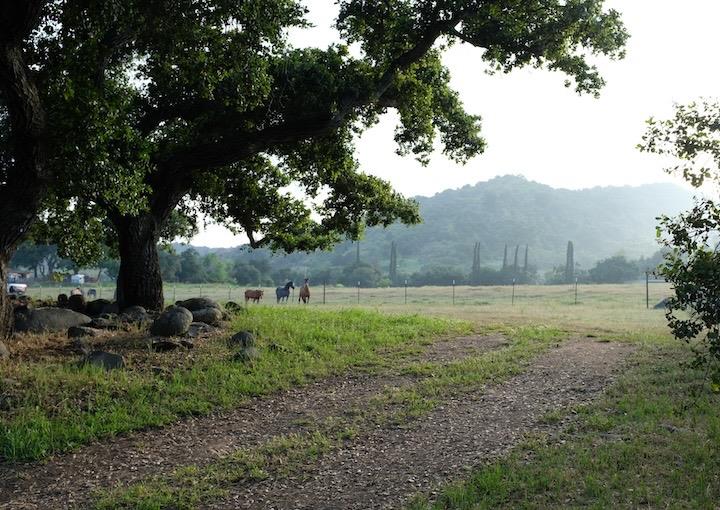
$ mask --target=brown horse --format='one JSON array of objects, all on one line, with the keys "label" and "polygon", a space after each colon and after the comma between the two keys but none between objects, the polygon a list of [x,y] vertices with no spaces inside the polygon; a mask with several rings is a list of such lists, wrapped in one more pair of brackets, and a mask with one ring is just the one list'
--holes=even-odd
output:
[{"label": "brown horse", "polygon": [[263,297],[264,291],[259,289],[253,290],[247,289],[244,294],[246,304],[251,300],[257,304]]},{"label": "brown horse", "polygon": [[298,302],[302,301],[305,304],[309,303],[310,298],[310,294],[309,285],[308,286],[309,279],[305,278],[303,286],[300,289]]}]

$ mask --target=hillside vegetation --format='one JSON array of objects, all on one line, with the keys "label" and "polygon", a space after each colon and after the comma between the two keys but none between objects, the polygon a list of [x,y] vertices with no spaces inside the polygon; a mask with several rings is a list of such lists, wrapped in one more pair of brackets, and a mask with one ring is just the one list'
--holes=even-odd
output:
[{"label": "hillside vegetation", "polygon": [[[432,266],[447,266],[469,271],[472,265],[474,244],[479,242],[481,266],[498,269],[502,266],[504,247],[508,245],[509,263],[513,262],[515,247],[520,244],[520,265],[523,261],[525,244],[529,247],[529,263],[542,271],[565,263],[565,252],[568,240],[574,241],[575,260],[581,269],[589,269],[599,260],[620,254],[632,259],[650,255],[658,249],[655,239],[656,217],[662,214],[674,214],[687,208],[691,202],[691,193],[674,184],[654,184],[635,187],[600,187],[582,190],[557,189],[516,176],[504,176],[459,189],[445,191],[430,197],[418,197],[423,223],[413,227],[394,225],[387,229],[377,228],[369,229],[360,245],[360,260],[379,269],[383,274],[387,274],[392,240],[396,243],[398,255],[398,272],[407,274]],[[287,268],[311,274],[334,267],[341,268],[354,264],[358,256],[356,244],[345,242],[329,252],[282,254],[272,256],[269,261],[273,269]],[[256,259],[269,257],[270,253],[263,250],[243,251],[236,249],[211,250],[206,248],[197,248],[201,255],[212,251],[224,258]]]}]

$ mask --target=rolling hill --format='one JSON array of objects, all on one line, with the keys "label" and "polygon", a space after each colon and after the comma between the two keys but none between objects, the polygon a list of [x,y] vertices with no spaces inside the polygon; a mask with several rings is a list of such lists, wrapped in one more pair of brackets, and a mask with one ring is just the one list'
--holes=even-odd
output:
[{"label": "rolling hill", "polygon": [[[479,241],[482,265],[494,268],[501,266],[505,244],[513,254],[515,245],[529,245],[529,263],[542,270],[564,263],[567,241],[572,240],[575,246],[575,260],[583,268],[589,268],[600,259],[619,254],[632,258],[650,255],[658,249],[655,239],[656,217],[661,214],[675,214],[691,205],[691,192],[672,184],[652,184],[633,187],[601,187],[579,190],[558,189],[517,176],[504,176],[459,189],[447,190],[430,197],[417,197],[424,223],[416,226],[393,225],[387,229],[373,228],[368,230],[360,246],[360,260],[375,265],[383,271],[387,270],[391,242],[396,241],[400,271],[407,273],[429,266],[450,266],[469,270],[472,262],[473,244]],[[330,252],[279,254],[271,255],[271,266],[294,268],[309,271],[350,265],[356,260],[356,246],[345,241]],[[249,251],[236,248],[218,250],[223,257],[244,258],[270,256],[269,252],[262,250]],[[201,253],[215,250],[200,248]]]}]

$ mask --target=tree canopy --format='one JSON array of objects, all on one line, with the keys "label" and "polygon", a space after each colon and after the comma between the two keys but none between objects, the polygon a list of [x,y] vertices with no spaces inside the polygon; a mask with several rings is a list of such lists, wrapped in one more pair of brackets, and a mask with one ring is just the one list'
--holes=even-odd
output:
[{"label": "tree canopy", "polygon": [[[288,43],[288,29],[307,26],[303,4],[290,0],[207,1],[177,0],[45,3],[37,1],[4,3],[2,41],[12,59],[0,62],[0,121],[10,134],[1,141],[0,173],[14,179],[1,179],[4,194],[22,184],[35,190],[20,219],[9,221],[20,230],[8,238],[13,247],[30,221],[43,209],[91,258],[101,253],[88,247],[111,224],[120,256],[118,299],[123,303],[162,307],[161,277],[155,245],[168,218],[179,207],[186,212],[202,212],[248,235],[253,245],[308,250],[329,246],[345,235],[357,239],[365,226],[418,221],[417,205],[394,192],[388,183],[361,172],[354,157],[354,139],[391,108],[400,113],[395,136],[399,152],[426,162],[438,139],[447,157],[463,162],[484,150],[478,117],[465,111],[441,59],[444,49],[461,41],[483,49],[480,57],[492,71],[503,72],[529,65],[562,72],[578,92],[596,94],[604,82],[587,56],[622,57],[627,36],[617,11],[604,9],[603,0],[482,1],[340,0],[337,25],[343,41],[327,48],[296,48]],[[303,201],[284,191],[291,184],[301,189]],[[17,83],[29,85],[18,95]]]},{"label": "tree canopy", "polygon": [[[696,345],[696,364],[709,367],[714,389],[720,392],[720,270],[720,202],[709,198],[700,198],[691,209],[675,217],[663,216],[658,231],[660,241],[668,250],[660,272],[673,285],[674,295],[668,301],[666,315],[674,337]],[[708,100],[675,106],[674,116],[665,120],[650,119],[640,149],[649,152],[671,157],[676,164],[668,168],[668,172],[682,175],[692,186],[699,188],[704,185],[711,186],[716,190],[720,182],[720,101]]]}]

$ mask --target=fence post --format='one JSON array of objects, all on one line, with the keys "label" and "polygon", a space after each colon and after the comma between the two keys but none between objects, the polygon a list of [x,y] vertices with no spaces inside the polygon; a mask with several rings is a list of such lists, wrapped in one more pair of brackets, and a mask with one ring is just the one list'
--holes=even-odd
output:
[{"label": "fence post", "polygon": [[229,286],[228,289],[228,301],[231,301],[232,300],[231,296],[232,286]]},{"label": "fence post", "polygon": [[452,304],[455,305],[455,281],[453,278],[452,283]]},{"label": "fence post", "polygon": [[176,284],[174,284],[173,287],[173,304],[177,301],[176,296]]},{"label": "fence post", "polygon": [[360,281],[358,281],[357,284],[357,304],[360,304]]},{"label": "fence post", "polygon": [[323,304],[326,304],[326,283],[324,280],[323,285]]},{"label": "fence post", "polygon": [[646,309],[649,309],[649,271],[647,271],[645,272],[646,276]]},{"label": "fence post", "polygon": [[577,304],[577,278],[575,278],[575,304]]},{"label": "fence post", "polygon": [[511,305],[513,305],[514,307],[515,289],[515,278],[513,278],[512,281],[512,290]]},{"label": "fence post", "polygon": [[408,283],[407,279],[405,279],[404,284],[404,303],[407,304],[407,291]]}]

